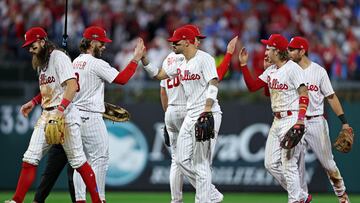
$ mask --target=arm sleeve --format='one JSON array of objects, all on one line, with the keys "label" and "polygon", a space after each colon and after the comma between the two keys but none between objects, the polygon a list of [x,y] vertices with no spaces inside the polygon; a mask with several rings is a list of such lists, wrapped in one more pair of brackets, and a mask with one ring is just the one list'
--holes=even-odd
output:
[{"label": "arm sleeve", "polygon": [[270,91],[268,85],[266,84],[264,88],[264,95],[268,97],[270,96]]},{"label": "arm sleeve", "polygon": [[134,74],[136,70],[138,64],[133,61],[131,61],[126,67],[123,71],[120,72],[112,82],[114,83],[123,85],[127,83]]},{"label": "arm sleeve", "polygon": [[42,97],[41,92],[37,94],[32,100],[32,102],[36,105],[41,103],[42,99]]},{"label": "arm sleeve", "polygon": [[[109,82],[107,83],[112,83],[119,74],[119,72],[114,68],[109,65],[110,64],[102,60],[96,60],[96,65],[93,67],[97,67],[93,69],[93,70],[98,77],[99,77],[103,80]],[[120,78],[119,80],[121,80]]]},{"label": "arm sleeve", "polygon": [[[244,76],[245,83],[249,91],[253,92],[258,90],[262,88],[263,87],[267,86],[267,83],[264,82],[260,77],[260,75],[257,79],[253,79],[247,66],[248,65],[245,65],[240,68]],[[264,71],[263,75],[265,73]]]},{"label": "arm sleeve", "polygon": [[227,52],[225,56],[224,57],[224,58],[221,63],[217,68],[218,77],[219,81],[221,81],[227,72],[231,61],[232,54],[228,53]]}]

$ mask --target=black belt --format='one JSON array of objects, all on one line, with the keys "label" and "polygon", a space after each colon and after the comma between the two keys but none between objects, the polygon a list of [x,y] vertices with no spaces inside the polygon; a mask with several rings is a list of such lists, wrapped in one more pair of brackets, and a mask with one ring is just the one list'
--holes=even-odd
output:
[{"label": "black belt", "polygon": [[46,111],[50,111],[54,110],[58,108],[58,106],[52,106],[54,107],[49,107],[43,109]]},{"label": "black belt", "polygon": [[313,116],[306,116],[306,119],[309,120],[313,118],[319,117],[323,115],[315,115]]}]

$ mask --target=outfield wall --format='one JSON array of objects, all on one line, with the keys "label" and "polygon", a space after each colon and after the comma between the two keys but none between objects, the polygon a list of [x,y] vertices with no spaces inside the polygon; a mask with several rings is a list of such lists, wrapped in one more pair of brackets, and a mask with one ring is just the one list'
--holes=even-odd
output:
[{"label": "outfield wall", "polygon": [[[107,122],[110,144],[110,159],[108,175],[106,180],[108,189],[115,190],[169,190],[169,172],[170,160],[169,151],[163,144],[162,136],[163,114],[160,104],[148,103],[128,104],[122,105],[131,112],[132,116],[131,122],[121,123]],[[271,175],[267,173],[263,166],[264,156],[264,145],[272,120],[270,104],[266,103],[258,104],[240,104],[236,102],[226,102],[222,104],[223,118],[213,164],[213,183],[223,191],[282,191],[280,187]],[[0,170],[0,189],[14,189],[16,184],[21,164],[21,158],[27,147],[36,119],[40,114],[41,109],[37,107],[27,120],[18,113],[21,104],[8,104],[2,103],[0,107],[0,152],[2,159]],[[360,170],[359,155],[360,142],[355,141],[354,149],[348,154],[333,153],[345,180],[349,192],[360,192],[360,185],[355,178]],[[318,192],[325,192],[332,190],[323,170],[312,153],[306,155],[307,182],[311,191]],[[345,103],[344,106],[348,119],[354,127],[355,132],[360,132],[360,112],[359,103]],[[332,142],[335,138],[340,128],[340,122],[331,111],[328,116]],[[66,176],[64,172],[55,187],[59,189],[66,189]],[[39,183],[41,173],[45,165],[44,161],[40,164],[35,185]],[[187,182],[185,188],[190,188]]]}]

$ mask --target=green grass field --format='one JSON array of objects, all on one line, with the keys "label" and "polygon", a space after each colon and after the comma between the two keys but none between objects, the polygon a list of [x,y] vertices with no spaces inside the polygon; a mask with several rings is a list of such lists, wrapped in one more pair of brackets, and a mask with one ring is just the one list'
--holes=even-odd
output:
[{"label": "green grass field", "polygon": [[[163,192],[107,192],[107,202],[110,203],[170,203],[170,194]],[[225,193],[225,198],[223,203],[285,203],[287,202],[286,194],[284,193],[268,194],[270,193]],[[71,202],[68,193],[64,192],[52,192],[47,200],[47,203],[67,203]],[[313,203],[337,203],[338,201],[334,194],[313,194]],[[13,192],[0,192],[0,201],[1,203],[5,200],[11,198]],[[194,193],[189,193],[184,194],[184,202],[189,203],[194,202]],[[360,203],[360,195],[350,195],[351,203]],[[31,203],[32,198],[33,200],[34,193],[30,192],[26,197],[24,203]],[[90,202],[90,198],[88,198],[88,202]]]}]

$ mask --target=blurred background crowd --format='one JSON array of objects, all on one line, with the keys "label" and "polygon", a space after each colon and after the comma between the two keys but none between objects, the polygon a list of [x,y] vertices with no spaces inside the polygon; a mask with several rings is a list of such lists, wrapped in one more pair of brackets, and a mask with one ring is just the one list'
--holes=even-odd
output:
[{"label": "blurred background crowd", "polygon": [[[227,42],[236,35],[240,36],[241,45],[246,47],[250,54],[250,66],[261,69],[264,52],[264,46],[260,43],[260,39],[266,38],[273,33],[281,33],[290,40],[292,36],[301,35],[307,38],[310,42],[310,58],[325,67],[332,80],[339,81],[360,81],[360,53],[359,49],[360,31],[360,1],[354,0],[221,0],[201,0],[197,1],[187,0],[69,0],[68,27],[69,38],[68,43],[70,53],[73,59],[78,53],[78,44],[81,38],[84,28],[90,25],[98,25],[105,28],[113,42],[107,45],[107,49],[104,58],[115,67],[124,68],[131,57],[136,37],[141,37],[145,40],[149,56],[157,65],[161,65],[162,61],[171,50],[166,40],[172,33],[175,28],[188,23],[198,24],[202,33],[208,37],[202,41],[201,48],[216,57],[217,61],[221,60],[226,50]],[[61,45],[63,32],[65,0],[0,0],[0,59],[13,68],[18,63],[26,61],[30,64],[30,57],[26,50],[21,48],[25,31],[32,26],[42,26],[48,31],[51,40]],[[229,72],[224,80],[242,80],[239,68],[238,59],[234,56]],[[143,71],[138,71],[137,80],[149,80]]]}]

